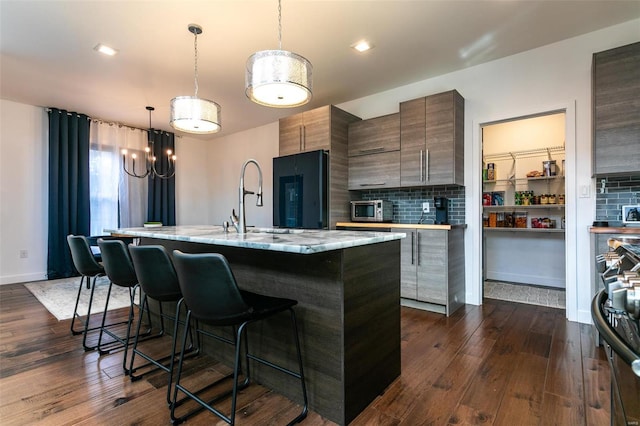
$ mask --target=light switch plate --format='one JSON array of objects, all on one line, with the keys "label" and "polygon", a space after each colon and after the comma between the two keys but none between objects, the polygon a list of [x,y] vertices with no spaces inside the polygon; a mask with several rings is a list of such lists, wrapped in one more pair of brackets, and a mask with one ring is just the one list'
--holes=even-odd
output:
[{"label": "light switch plate", "polygon": [[429,204],[428,202],[423,202],[422,205],[422,212],[425,213],[429,213],[430,209]]},{"label": "light switch plate", "polygon": [[579,197],[582,198],[589,198],[590,196],[590,186],[588,185],[583,185],[581,186],[580,187],[580,193]]}]

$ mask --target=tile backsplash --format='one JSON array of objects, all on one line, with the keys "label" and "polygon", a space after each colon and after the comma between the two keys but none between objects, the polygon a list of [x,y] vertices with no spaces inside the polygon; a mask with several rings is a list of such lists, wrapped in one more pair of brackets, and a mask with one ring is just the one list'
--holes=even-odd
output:
[{"label": "tile backsplash", "polygon": [[621,207],[625,205],[640,205],[640,174],[635,175],[620,177],[605,177],[596,179],[596,220],[617,221],[622,221]]},{"label": "tile backsplash", "polygon": [[[444,186],[421,188],[402,188],[356,191],[352,191],[353,199],[372,200],[379,199],[388,200],[393,203],[393,223],[399,223],[415,224],[419,223],[432,224],[435,222],[435,210],[433,198],[442,196],[449,199],[449,223],[456,225],[465,224],[465,187],[453,186]],[[430,211],[422,216],[422,202],[429,201]]]}]

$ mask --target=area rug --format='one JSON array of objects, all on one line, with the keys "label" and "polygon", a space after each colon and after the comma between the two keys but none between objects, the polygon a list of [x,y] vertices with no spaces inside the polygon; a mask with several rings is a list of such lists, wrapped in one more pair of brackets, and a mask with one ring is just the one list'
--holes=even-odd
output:
[{"label": "area rug", "polygon": [[565,298],[565,290],[553,288],[516,284],[487,280],[484,284],[484,297],[492,299],[502,300],[530,304],[564,309],[566,307]]},{"label": "area rug", "polygon": [[[32,293],[45,308],[59,320],[69,319],[73,317],[74,306],[80,281],[80,277],[72,277],[63,279],[32,282],[23,284]],[[91,314],[103,312],[107,293],[109,285],[109,281],[107,277],[99,277],[96,282],[96,286],[92,305]],[[130,301],[128,289],[116,286],[113,286],[109,302],[108,311],[129,306]],[[87,313],[90,291],[83,282],[83,288],[78,306],[78,313],[85,316]]]}]

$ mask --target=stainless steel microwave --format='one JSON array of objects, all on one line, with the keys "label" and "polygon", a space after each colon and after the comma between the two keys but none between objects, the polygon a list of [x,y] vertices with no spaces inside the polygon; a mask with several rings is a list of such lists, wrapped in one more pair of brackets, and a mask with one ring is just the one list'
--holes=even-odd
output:
[{"label": "stainless steel microwave", "polygon": [[380,200],[364,200],[362,201],[351,201],[351,220],[354,222],[391,222],[393,218],[393,205],[390,201]]}]

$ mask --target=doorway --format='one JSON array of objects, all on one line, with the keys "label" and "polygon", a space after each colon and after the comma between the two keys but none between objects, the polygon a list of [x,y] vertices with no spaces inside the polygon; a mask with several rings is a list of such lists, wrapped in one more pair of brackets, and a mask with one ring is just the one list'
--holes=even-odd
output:
[{"label": "doorway", "polygon": [[482,191],[482,294],[487,297],[566,309],[566,268],[565,205],[566,201],[565,160],[566,110],[556,110],[537,114],[486,123],[481,125]]}]

